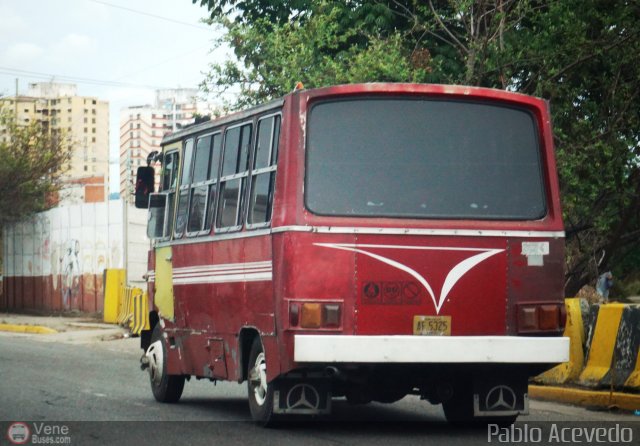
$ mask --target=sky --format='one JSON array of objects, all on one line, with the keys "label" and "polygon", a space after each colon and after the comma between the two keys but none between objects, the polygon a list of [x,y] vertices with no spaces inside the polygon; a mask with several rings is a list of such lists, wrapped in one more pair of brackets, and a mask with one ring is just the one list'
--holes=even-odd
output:
[{"label": "sky", "polygon": [[228,50],[211,51],[220,32],[200,22],[207,14],[207,10],[188,0],[0,0],[0,96],[15,95],[17,78],[19,94],[26,94],[29,83],[54,81],[77,84],[78,95],[93,96],[110,103],[110,190],[115,193],[119,188],[119,169],[118,165],[120,109],[128,106],[153,104],[157,88],[196,88],[203,79],[209,63],[229,57]]}]

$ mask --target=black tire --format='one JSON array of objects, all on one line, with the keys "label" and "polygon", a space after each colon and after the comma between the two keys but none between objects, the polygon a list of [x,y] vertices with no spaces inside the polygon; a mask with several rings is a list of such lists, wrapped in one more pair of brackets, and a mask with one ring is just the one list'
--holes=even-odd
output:
[{"label": "black tire", "polygon": [[249,406],[252,418],[256,423],[265,427],[273,424],[274,420],[273,405],[274,387],[274,383],[268,383],[266,376],[266,359],[260,338],[256,337],[253,342],[249,356],[249,361],[247,365],[247,383]]},{"label": "black tire", "polygon": [[167,352],[165,343],[162,334],[162,329],[158,323],[154,329],[151,338],[151,343],[146,353],[149,360],[149,372],[151,389],[154,396],[158,402],[169,403],[174,403],[178,402],[183,392],[185,381],[185,376],[181,375],[167,375]]}]

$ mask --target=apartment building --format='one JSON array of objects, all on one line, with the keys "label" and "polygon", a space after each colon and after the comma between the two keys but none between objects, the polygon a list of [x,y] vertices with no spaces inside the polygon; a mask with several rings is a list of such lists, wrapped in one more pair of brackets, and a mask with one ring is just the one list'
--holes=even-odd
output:
[{"label": "apartment building", "polygon": [[[66,203],[106,201],[108,192],[109,162],[109,103],[94,97],[78,96],[75,84],[53,83],[31,83],[26,95],[0,98],[0,106],[14,112],[17,122],[27,124],[34,121],[40,122],[46,130],[53,132],[63,132],[70,136],[73,144],[73,152],[68,171],[65,175],[65,185],[60,193],[59,199]],[[7,142],[8,135],[0,130],[0,138]]]},{"label": "apartment building", "polygon": [[204,116],[213,114],[215,107],[211,104],[199,101],[197,97],[198,89],[183,89],[165,89],[156,91],[155,104],[128,107],[121,110],[120,119],[120,196],[127,201],[132,202],[137,167],[146,165],[147,156],[153,151],[161,151],[160,144],[163,136],[195,122],[196,115]]}]

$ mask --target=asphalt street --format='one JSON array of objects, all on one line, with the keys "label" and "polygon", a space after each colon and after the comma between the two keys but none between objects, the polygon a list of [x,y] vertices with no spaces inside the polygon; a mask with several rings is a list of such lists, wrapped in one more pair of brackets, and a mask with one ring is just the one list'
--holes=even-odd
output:
[{"label": "asphalt street", "polygon": [[[155,444],[159,445],[212,444],[267,444],[290,445],[364,444],[369,445],[410,444],[427,441],[445,445],[468,444],[487,444],[487,430],[467,430],[446,424],[440,406],[434,406],[410,396],[392,405],[372,403],[364,406],[352,406],[339,399],[334,400],[332,415],[309,421],[295,422],[272,429],[259,428],[250,421],[245,384],[208,382],[192,380],[187,383],[180,403],[171,405],[156,403],[150,391],[147,373],[140,370],[138,360],[141,354],[137,339],[124,339],[87,343],[66,343],[47,336],[0,333],[0,431],[0,444],[9,444],[4,434],[13,421],[28,422],[32,426],[67,426],[70,432],[71,444]],[[640,417],[625,413],[596,412],[570,406],[532,400],[530,415],[519,419],[518,425],[554,422],[578,421],[584,424],[640,422]]]}]

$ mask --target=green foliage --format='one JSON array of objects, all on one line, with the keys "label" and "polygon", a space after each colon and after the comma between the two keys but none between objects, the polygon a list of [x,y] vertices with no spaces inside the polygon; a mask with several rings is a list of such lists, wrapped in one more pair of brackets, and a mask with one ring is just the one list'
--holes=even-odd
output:
[{"label": "green foliage", "polygon": [[0,227],[7,223],[14,222],[47,208],[47,199],[60,188],[60,180],[71,158],[71,146],[68,140],[62,135],[51,133],[39,123],[34,121],[25,125],[17,124],[12,115],[0,109],[0,128],[4,131],[3,136],[9,137],[7,141],[0,141],[0,211]]},{"label": "green foliage", "polygon": [[387,36],[372,33],[371,26],[376,27],[379,20],[369,15],[345,28],[344,23],[351,23],[350,12],[333,4],[319,2],[311,13],[303,15],[281,24],[273,23],[268,19],[259,18],[248,23],[241,20],[233,21],[224,17],[216,19],[228,30],[223,40],[234,49],[239,62],[228,61],[222,64],[213,64],[202,86],[208,92],[220,92],[232,87],[239,88],[239,96],[233,108],[241,108],[283,95],[291,91],[297,82],[302,82],[307,89],[336,84],[376,81],[399,82],[422,82],[426,80],[429,69],[428,61],[418,60],[405,49],[402,37],[398,32]]},{"label": "green foliage", "polygon": [[549,99],[555,128],[555,139],[567,237],[567,294],[574,294],[583,285],[594,280],[597,272],[630,263],[628,259],[637,258],[640,247],[640,77],[640,9],[636,2],[605,0],[431,0],[380,1],[362,0],[313,2],[304,0],[272,2],[264,0],[191,0],[208,6],[212,20],[228,30],[223,40],[235,51],[238,61],[213,66],[203,85],[211,92],[232,88],[239,89],[238,98],[231,108],[240,108],[288,93],[299,80],[308,88],[333,84],[376,81],[452,83],[508,89]]}]

